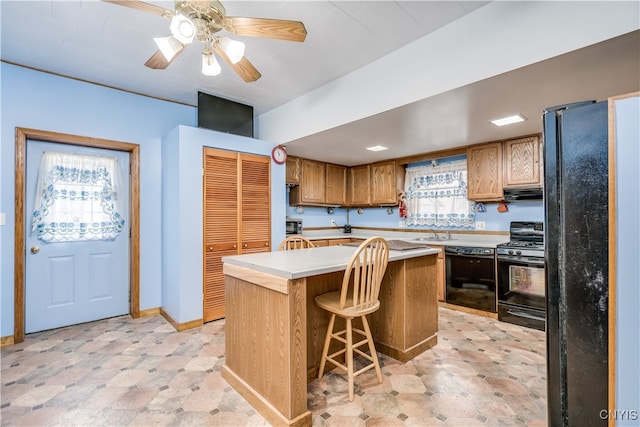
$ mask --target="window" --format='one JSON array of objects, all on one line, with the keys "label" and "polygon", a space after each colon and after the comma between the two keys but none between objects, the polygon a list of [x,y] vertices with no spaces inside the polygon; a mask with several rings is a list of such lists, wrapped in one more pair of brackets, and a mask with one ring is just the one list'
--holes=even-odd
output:
[{"label": "window", "polygon": [[466,158],[462,160],[455,160],[440,164],[433,162],[429,165],[407,166],[405,182],[405,200],[407,208],[407,216],[406,225],[411,226],[425,226],[431,228],[475,228],[475,206],[474,202],[467,200],[467,171]]},{"label": "window", "polygon": [[49,152],[44,152],[41,159],[32,218],[32,230],[41,240],[49,242],[62,242],[92,240],[114,240],[124,227],[125,220],[122,216],[118,198],[121,176],[116,158]]}]

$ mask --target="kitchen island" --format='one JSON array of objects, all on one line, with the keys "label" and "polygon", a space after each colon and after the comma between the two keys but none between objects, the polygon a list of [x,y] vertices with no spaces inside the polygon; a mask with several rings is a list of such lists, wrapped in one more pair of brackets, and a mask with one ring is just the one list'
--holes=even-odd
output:
[{"label": "kitchen island", "polygon": [[[226,359],[221,372],[224,378],[273,425],[311,425],[311,413],[307,407],[307,383],[316,378],[330,314],[314,305],[314,297],[319,294],[339,289],[345,269],[356,248],[352,246],[332,246],[315,248],[224,257],[226,304],[225,337]],[[368,316],[377,351],[404,362],[437,344],[438,318],[436,288],[436,263],[439,250],[426,247],[415,249],[390,251],[389,262],[380,290],[380,310]]]}]

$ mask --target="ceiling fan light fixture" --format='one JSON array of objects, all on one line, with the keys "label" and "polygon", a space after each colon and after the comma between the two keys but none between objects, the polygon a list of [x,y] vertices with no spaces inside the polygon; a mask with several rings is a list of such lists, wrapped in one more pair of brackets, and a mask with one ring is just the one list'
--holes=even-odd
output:
[{"label": "ceiling fan light fixture", "polygon": [[227,37],[219,37],[219,45],[220,47],[228,57],[232,64],[235,64],[241,60],[244,55],[245,47],[245,43],[233,40]]},{"label": "ceiling fan light fixture", "polygon": [[202,74],[209,76],[218,76],[221,72],[221,66],[220,66],[212,52],[206,50],[202,52]]},{"label": "ceiling fan light fixture", "polygon": [[167,61],[171,61],[176,54],[182,49],[184,45],[178,40],[172,36],[165,37],[161,37],[153,38],[158,48],[166,59]]},{"label": "ceiling fan light fixture", "polygon": [[186,17],[177,13],[172,19],[170,26],[171,31],[173,36],[179,41],[184,44],[188,44],[192,42],[196,34],[196,28],[192,21],[191,21]]}]

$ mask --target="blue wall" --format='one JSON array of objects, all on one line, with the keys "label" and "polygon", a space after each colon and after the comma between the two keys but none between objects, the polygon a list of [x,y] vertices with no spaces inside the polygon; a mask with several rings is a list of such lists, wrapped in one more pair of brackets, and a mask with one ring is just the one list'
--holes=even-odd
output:
[{"label": "blue wall", "polygon": [[[211,147],[266,156],[270,156],[272,148],[276,144],[250,138],[191,127],[179,126],[170,132],[163,140],[163,144],[162,263],[162,307],[177,323],[184,323],[202,318],[203,312],[203,258],[202,254],[203,236],[202,200],[203,188],[203,147]],[[285,213],[285,166],[271,162],[271,215],[272,221],[271,240],[274,246],[285,238],[285,225],[283,220]]]},{"label": "blue wall", "polygon": [[616,102],[616,125],[615,129],[616,141],[615,151],[616,173],[616,208],[617,215],[616,240],[616,327],[617,331],[616,344],[617,361],[616,370],[617,385],[616,390],[616,410],[636,410],[634,418],[627,417],[617,421],[618,426],[637,426],[640,415],[640,313],[640,290],[638,284],[640,273],[640,174],[638,167],[640,160],[640,96],[622,99]]},{"label": "blue wall", "polygon": [[[202,149],[205,145],[232,150],[249,152],[269,156],[274,143],[196,128],[197,108],[150,98],[11,65],[0,62],[2,116],[0,156],[0,212],[6,213],[6,226],[0,226],[0,309],[0,337],[12,336],[14,329],[14,280],[15,178],[15,128],[20,127],[134,143],[140,145],[140,218],[140,310],[162,307],[179,323],[202,318],[202,278],[194,277],[195,282],[184,280],[194,274],[188,269],[174,271],[161,269],[164,248],[164,259],[182,259],[185,266],[196,260],[201,265],[202,227],[192,218],[201,216],[202,172]],[[163,199],[165,194],[177,195],[174,201],[181,210],[177,218],[185,222],[180,239],[181,252],[163,244]],[[285,167],[272,163],[272,218],[283,218],[285,209]],[[284,221],[273,220],[272,242],[280,242],[284,237]],[[178,145],[165,144],[162,139],[173,134],[181,134]],[[174,285],[162,290],[163,281]],[[181,162],[163,161],[163,157]],[[169,215],[173,207],[165,207]],[[171,275],[164,281],[163,274]],[[190,283],[193,287],[179,284]]]},{"label": "blue wall", "polygon": [[[358,214],[356,209],[336,208],[333,214],[328,214],[327,208],[313,207],[304,207],[301,213],[297,212],[295,207],[288,206],[288,195],[287,198],[287,216],[303,219],[303,227],[331,227],[331,220],[335,220],[338,226],[342,226],[347,223],[347,215],[351,226],[394,228],[400,228],[400,220],[397,208],[393,208],[393,214],[387,214],[387,208],[364,208],[362,214]],[[498,203],[485,203],[486,212],[476,212],[476,221],[485,221],[485,231],[509,231],[509,225],[511,221],[544,221],[544,208],[542,200],[518,201],[508,204],[508,212],[502,213],[497,211]],[[405,227],[409,230],[429,229],[427,227]]]},{"label": "blue wall", "polygon": [[0,226],[1,259],[0,278],[1,282],[0,295],[1,318],[0,336],[12,336],[14,328],[14,270],[15,188],[15,127],[21,127],[128,142],[140,145],[141,194],[140,209],[141,222],[140,259],[140,309],[155,308],[161,305],[160,283],[161,241],[161,180],[162,168],[160,148],[162,137],[178,125],[196,126],[196,108],[150,98],[19,67],[0,62],[2,120],[1,124],[0,169],[2,180],[0,184],[0,212],[6,213],[6,226]]}]

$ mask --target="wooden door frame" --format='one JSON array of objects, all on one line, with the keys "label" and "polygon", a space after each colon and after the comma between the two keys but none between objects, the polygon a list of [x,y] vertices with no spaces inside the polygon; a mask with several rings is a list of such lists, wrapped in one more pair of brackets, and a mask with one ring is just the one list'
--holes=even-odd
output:
[{"label": "wooden door frame", "polygon": [[27,140],[33,140],[128,152],[130,169],[129,188],[129,219],[130,223],[129,258],[129,314],[134,318],[140,317],[139,299],[140,289],[139,277],[140,273],[139,257],[140,247],[139,241],[140,233],[139,229],[140,223],[139,211],[140,207],[140,178],[139,174],[140,148],[137,144],[46,131],[16,127],[15,148],[15,224],[14,247],[14,343],[24,342],[25,334],[25,259],[26,255],[25,240],[25,206],[26,158]]}]

